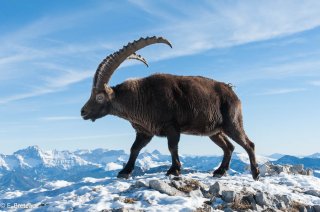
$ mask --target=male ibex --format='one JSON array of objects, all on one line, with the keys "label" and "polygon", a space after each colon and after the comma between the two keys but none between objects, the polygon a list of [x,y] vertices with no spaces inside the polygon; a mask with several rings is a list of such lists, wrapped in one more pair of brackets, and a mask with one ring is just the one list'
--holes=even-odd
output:
[{"label": "male ibex", "polygon": [[145,60],[134,52],[154,43],[163,43],[172,46],[165,38],[155,37],[140,38],[140,39],[128,44],[118,51],[106,57],[99,65],[94,76],[93,85],[90,98],[81,111],[82,119],[95,121],[97,119],[109,114],[123,118],[129,121],[136,132],[136,138],[132,146],[129,160],[123,169],[119,172],[118,177],[123,178],[128,178],[133,170],[136,159],[141,149],[149,143],[153,136],[162,136],[167,137],[169,150],[172,157],[172,165],[166,174],[179,175],[181,166],[178,154],[178,144],[181,133],[196,135],[207,136],[224,151],[224,156],[220,167],[213,172],[214,176],[221,176],[225,174],[229,167],[231,157],[234,147],[228,139],[227,136],[234,140],[246,150],[250,159],[252,175],[254,179],[258,179],[259,174],[254,151],[255,145],[249,139],[245,133],[243,126],[241,107],[240,101],[229,85],[221,82],[199,76],[178,76],[166,74],[155,74],[145,78],[130,80],[124,82],[111,88],[108,83],[112,75],[122,62],[128,58],[140,60],[146,64]]}]

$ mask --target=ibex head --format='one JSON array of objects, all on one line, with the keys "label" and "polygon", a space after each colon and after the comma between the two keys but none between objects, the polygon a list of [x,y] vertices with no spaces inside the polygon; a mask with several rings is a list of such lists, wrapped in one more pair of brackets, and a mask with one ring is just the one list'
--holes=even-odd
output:
[{"label": "ibex head", "polygon": [[149,45],[157,43],[165,43],[171,47],[171,44],[165,38],[159,37],[154,36],[154,37],[141,38],[138,40],[128,44],[121,49],[106,57],[99,65],[94,76],[93,85],[90,97],[86,104],[82,107],[81,112],[81,116],[86,120],[90,119],[93,121],[106,115],[109,114],[112,100],[115,96],[113,89],[108,85],[108,83],[112,75],[124,60],[129,59],[136,59],[142,62],[148,66],[148,65],[145,59],[135,53],[137,51]]}]

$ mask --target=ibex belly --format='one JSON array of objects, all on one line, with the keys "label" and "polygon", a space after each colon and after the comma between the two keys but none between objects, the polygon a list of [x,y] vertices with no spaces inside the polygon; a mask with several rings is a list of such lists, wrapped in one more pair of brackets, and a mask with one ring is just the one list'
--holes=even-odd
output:
[{"label": "ibex belly", "polygon": [[216,111],[212,111],[211,113],[207,113],[203,112],[199,111],[201,112],[194,112],[190,114],[190,112],[187,120],[181,120],[181,127],[180,129],[183,134],[197,135],[208,136],[215,134],[221,131],[221,128],[222,118],[220,113]]}]

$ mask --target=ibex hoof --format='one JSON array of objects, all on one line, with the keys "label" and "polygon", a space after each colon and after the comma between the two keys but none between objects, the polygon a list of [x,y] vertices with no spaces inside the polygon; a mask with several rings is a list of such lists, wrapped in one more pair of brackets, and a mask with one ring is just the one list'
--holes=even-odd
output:
[{"label": "ibex hoof", "polygon": [[130,173],[123,173],[119,172],[117,176],[117,178],[129,179],[128,178],[130,177]]},{"label": "ibex hoof", "polygon": [[259,169],[255,169],[257,170],[252,170],[252,176],[254,180],[258,181],[260,177],[260,173]]},{"label": "ibex hoof", "polygon": [[167,171],[166,176],[172,175],[177,176],[179,176],[181,174],[180,171],[180,170],[173,168],[171,168]]},{"label": "ibex hoof", "polygon": [[220,178],[227,175],[227,174],[226,170],[220,169],[218,169],[213,172],[213,177],[215,177]]}]

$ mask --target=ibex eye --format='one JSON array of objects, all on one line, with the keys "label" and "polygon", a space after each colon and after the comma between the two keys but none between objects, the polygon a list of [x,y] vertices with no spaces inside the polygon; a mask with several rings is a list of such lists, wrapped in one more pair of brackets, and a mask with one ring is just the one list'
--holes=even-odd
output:
[{"label": "ibex eye", "polygon": [[96,97],[96,101],[99,103],[103,103],[104,99],[104,95],[102,94],[97,94]]}]

